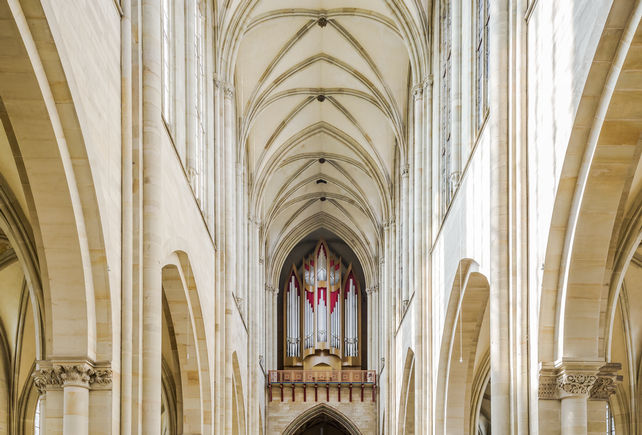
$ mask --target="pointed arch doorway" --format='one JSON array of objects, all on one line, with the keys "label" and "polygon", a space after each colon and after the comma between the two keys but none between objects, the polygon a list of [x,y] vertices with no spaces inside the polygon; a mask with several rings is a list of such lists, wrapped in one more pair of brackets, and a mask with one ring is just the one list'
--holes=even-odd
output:
[{"label": "pointed arch doorway", "polygon": [[298,416],[284,431],[282,435],[361,435],[361,433],[354,424],[344,415],[335,409],[324,404],[320,404]]}]

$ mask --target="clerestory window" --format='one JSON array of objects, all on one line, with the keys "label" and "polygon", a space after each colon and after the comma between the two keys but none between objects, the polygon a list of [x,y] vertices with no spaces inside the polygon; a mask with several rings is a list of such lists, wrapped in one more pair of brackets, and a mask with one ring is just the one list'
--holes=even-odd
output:
[{"label": "clerestory window", "polygon": [[489,0],[476,0],[475,9],[476,9],[475,24],[476,29],[475,48],[475,82],[474,87],[475,91],[474,96],[474,114],[475,130],[479,131],[485,119],[488,108],[489,46]]},{"label": "clerestory window", "polygon": [[161,7],[161,33],[162,31],[161,64],[162,116],[170,131],[173,131],[174,115],[174,91],[173,62],[174,58],[173,41],[173,17],[172,4],[171,0],[162,0]]}]

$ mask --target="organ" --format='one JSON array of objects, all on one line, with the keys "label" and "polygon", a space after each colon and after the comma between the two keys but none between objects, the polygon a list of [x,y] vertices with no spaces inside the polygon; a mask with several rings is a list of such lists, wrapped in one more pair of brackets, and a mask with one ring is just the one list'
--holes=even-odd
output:
[{"label": "organ", "polygon": [[361,289],[351,264],[346,267],[339,258],[333,254],[324,240],[320,240],[312,254],[303,258],[299,267],[294,263],[291,268],[283,290],[284,367],[301,367],[305,369],[317,368],[338,370],[344,367],[361,367]]}]

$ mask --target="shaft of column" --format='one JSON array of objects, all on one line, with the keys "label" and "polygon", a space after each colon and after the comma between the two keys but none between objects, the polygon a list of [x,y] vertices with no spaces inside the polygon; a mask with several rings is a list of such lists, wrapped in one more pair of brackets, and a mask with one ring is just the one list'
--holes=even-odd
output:
[{"label": "shaft of column", "polygon": [[430,152],[433,134],[433,114],[432,110],[433,100],[433,79],[431,74],[428,78],[424,92],[424,145],[425,151],[423,158],[424,170],[422,212],[426,220],[423,227],[423,240],[425,252],[425,256],[422,260],[425,268],[424,273],[424,315],[422,327],[423,333],[422,338],[424,345],[424,370],[427,375],[424,378],[424,401],[422,417],[422,424],[426,432],[430,433],[433,417],[433,402],[432,398],[433,384],[432,369],[433,365],[432,346],[432,324],[433,320],[432,311],[432,289],[431,270],[432,264],[430,250],[432,238],[432,227],[430,223],[433,215],[432,208],[432,177],[430,168],[432,157]]},{"label": "shaft of column", "polygon": [[122,204],[121,213],[122,219],[121,248],[121,345],[120,426],[120,434],[127,435],[131,433],[132,417],[132,368],[133,294],[132,284],[133,264],[133,239],[132,235],[133,225],[133,197],[132,114],[132,37],[131,4],[130,0],[121,0],[122,11],[121,26],[121,143],[122,155],[121,184]]},{"label": "shaft of column", "polygon": [[401,199],[401,239],[402,273],[401,277],[402,293],[401,302],[403,308],[409,299],[409,226],[409,212],[408,208],[409,194],[409,168],[407,164],[402,167],[401,182],[402,186]]},{"label": "shaft of column", "polygon": [[160,2],[153,0],[142,0],[142,58],[143,162],[143,334],[142,389],[142,421],[144,430],[148,433],[161,433],[161,393],[162,299],[160,261],[161,235],[160,221],[162,193],[161,189],[162,175],[161,152],[161,79]]},{"label": "shaft of column", "polygon": [[451,104],[451,148],[450,171],[447,175],[448,178],[446,182],[450,184],[451,199],[459,182],[461,163],[461,150],[462,146],[461,137],[461,101],[462,97],[461,90],[461,82],[462,38],[462,5],[460,1],[452,1],[451,8],[452,31],[451,35],[452,39],[451,52],[451,93],[452,97]]},{"label": "shaft of column", "polygon": [[225,319],[226,342],[224,359],[225,369],[225,410],[224,414],[225,428],[225,433],[231,433],[232,427],[233,401],[232,381],[233,377],[232,368],[232,344],[230,339],[232,335],[231,322],[234,305],[232,294],[237,292],[236,259],[237,244],[236,221],[237,216],[236,209],[236,151],[234,141],[234,120],[233,89],[228,86],[225,90],[225,158],[226,162],[225,171],[226,192],[225,197],[225,278],[226,282],[225,295],[225,304],[226,308]]},{"label": "shaft of column", "polygon": [[583,395],[565,397],[561,401],[561,435],[586,435],[588,430],[587,425],[587,397]]},{"label": "shaft of column", "polygon": [[63,423],[63,435],[87,435],[89,431],[89,391],[87,387],[75,385],[65,385],[63,390],[64,400]]},{"label": "shaft of column", "polygon": [[[414,100],[414,154],[413,193],[414,197],[413,206],[413,260],[414,264],[412,277],[414,281],[415,315],[416,328],[415,337],[416,354],[415,393],[417,409],[423,409],[424,392],[423,387],[424,370],[423,347],[423,325],[424,295],[423,288],[424,284],[423,261],[423,223],[422,214],[423,208],[422,203],[423,183],[423,105],[423,83],[416,84],[413,94]],[[420,433],[422,426],[421,418],[415,418],[415,433]],[[417,413],[418,417],[424,413]]]},{"label": "shaft of column", "polygon": [[216,166],[215,176],[216,202],[215,212],[216,256],[216,287],[215,291],[216,297],[215,311],[216,315],[216,335],[215,386],[215,398],[213,406],[215,418],[215,433],[224,433],[225,409],[225,353],[226,345],[225,328],[226,292],[225,269],[225,169],[226,165],[225,156],[225,108],[224,83],[216,79],[215,84],[216,98],[214,102],[216,119],[215,126],[216,144],[214,150],[216,154],[215,160]]},{"label": "shaft of column", "polygon": [[489,69],[490,125],[491,193],[490,197],[491,215],[491,240],[490,289],[491,395],[492,405],[491,411],[492,433],[511,434],[511,416],[510,313],[509,251],[508,158],[508,82],[508,29],[509,13],[508,0],[490,0],[490,64]]}]

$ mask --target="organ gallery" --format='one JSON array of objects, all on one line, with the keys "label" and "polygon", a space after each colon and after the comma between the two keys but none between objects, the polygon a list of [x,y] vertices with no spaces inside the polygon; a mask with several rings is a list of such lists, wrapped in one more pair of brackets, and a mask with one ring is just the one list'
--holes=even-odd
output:
[{"label": "organ gallery", "polygon": [[284,367],[295,367],[339,370],[343,367],[361,367],[361,289],[351,263],[347,265],[329,249],[325,240],[319,240],[312,254],[303,257],[298,263],[292,264],[283,292]]}]

